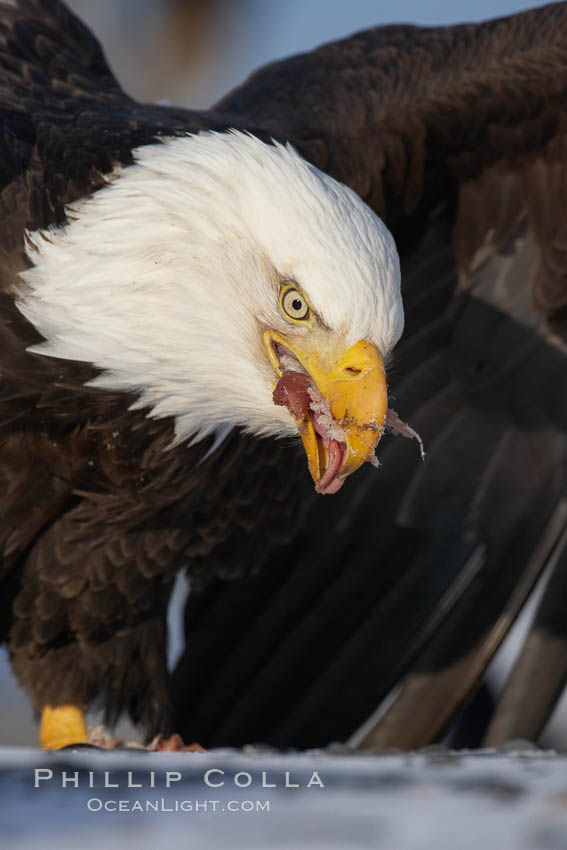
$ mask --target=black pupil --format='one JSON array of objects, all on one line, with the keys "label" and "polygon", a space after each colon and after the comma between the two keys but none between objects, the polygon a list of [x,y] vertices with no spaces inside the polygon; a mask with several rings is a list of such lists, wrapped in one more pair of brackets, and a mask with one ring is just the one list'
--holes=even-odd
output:
[{"label": "black pupil", "polygon": [[303,306],[303,304],[301,300],[297,298],[293,300],[292,304],[292,308],[296,311],[298,312],[302,310]]}]

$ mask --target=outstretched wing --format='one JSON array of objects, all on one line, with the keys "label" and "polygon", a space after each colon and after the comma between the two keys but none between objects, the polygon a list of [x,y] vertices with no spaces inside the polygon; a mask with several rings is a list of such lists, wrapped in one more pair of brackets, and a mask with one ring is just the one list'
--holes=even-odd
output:
[{"label": "outstretched wing", "polygon": [[549,566],[554,575],[489,733],[491,744],[512,737],[537,737],[567,678],[566,628],[561,606],[567,590],[567,504],[565,497],[567,442],[567,112],[567,5],[557,4],[507,19],[450,28],[387,27],[368,31],[263,69],[220,102],[219,109],[291,141],[315,163],[354,188],[389,223],[401,252],[407,328],[389,370],[392,405],[421,433],[428,453],[422,465],[411,442],[393,438],[379,447],[381,470],[359,473],[335,498],[315,504],[295,542],[270,560],[269,568],[253,581],[224,586],[217,583],[190,598],[186,614],[187,649],[176,670],[177,714],[189,737],[210,744],[237,744],[259,739],[278,745],[312,746],[349,737],[397,687],[397,696],[365,733],[365,745],[414,747],[438,739],[467,700],[535,583]]}]

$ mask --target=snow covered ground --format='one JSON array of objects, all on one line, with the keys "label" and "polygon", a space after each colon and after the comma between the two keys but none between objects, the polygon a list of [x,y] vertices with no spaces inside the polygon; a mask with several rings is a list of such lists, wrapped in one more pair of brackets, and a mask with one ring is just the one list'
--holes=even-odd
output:
[{"label": "snow covered ground", "polygon": [[105,846],[142,850],[179,846],[214,850],[270,848],[281,850],[354,850],[371,847],[380,850],[522,850],[553,850],[567,847],[567,758],[541,752],[452,754],[441,752],[414,754],[358,755],[324,753],[288,755],[218,751],[202,754],[77,751],[50,755],[24,748],[5,748],[0,751],[0,833],[4,846],[20,850],[77,850],[98,850]]}]

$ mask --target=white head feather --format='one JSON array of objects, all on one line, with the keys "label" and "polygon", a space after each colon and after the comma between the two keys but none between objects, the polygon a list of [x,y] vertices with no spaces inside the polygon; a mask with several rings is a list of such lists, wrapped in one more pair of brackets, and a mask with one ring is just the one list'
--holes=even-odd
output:
[{"label": "white head feather", "polygon": [[115,173],[108,186],[70,208],[68,226],[29,234],[29,254],[34,266],[22,275],[27,285],[18,306],[47,341],[31,350],[49,356],[90,362],[104,371],[93,383],[100,388],[138,392],[136,407],[148,407],[154,417],[175,417],[177,439],[200,439],[212,433],[223,434],[234,425],[260,435],[284,435],[297,433],[289,412],[271,401],[275,376],[260,339],[262,326],[289,333],[291,329],[278,308],[280,279],[296,280],[328,328],[348,344],[370,339],[386,357],[402,333],[403,324],[398,257],[392,237],[378,217],[350,190],[303,160],[291,146],[267,145],[248,135],[230,131],[175,138],[135,150],[135,164]]}]

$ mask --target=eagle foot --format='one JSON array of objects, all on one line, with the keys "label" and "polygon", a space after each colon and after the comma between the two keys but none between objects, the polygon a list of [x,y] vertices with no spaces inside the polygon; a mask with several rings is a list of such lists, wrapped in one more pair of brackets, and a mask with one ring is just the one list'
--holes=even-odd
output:
[{"label": "eagle foot", "polygon": [[46,750],[55,750],[74,745],[85,745],[89,743],[84,710],[72,705],[64,705],[60,706],[45,706],[42,712],[39,735],[41,749]]},{"label": "eagle foot", "polygon": [[126,742],[108,733],[103,726],[98,726],[89,731],[89,744],[96,747],[104,749],[139,749],[154,752],[192,751],[201,752],[205,751],[203,747],[197,743],[186,745],[179,734],[174,734],[169,737],[159,734],[146,746],[137,742]]},{"label": "eagle foot", "polygon": [[205,752],[204,748],[197,743],[186,745],[179,734],[173,734],[169,738],[159,733],[148,746],[135,742],[126,742],[108,733],[102,725],[87,729],[84,711],[75,705],[47,706],[42,711],[40,730],[40,745],[43,750],[56,750],[70,748],[123,749],[139,749],[154,752],[177,752],[186,751]]}]

